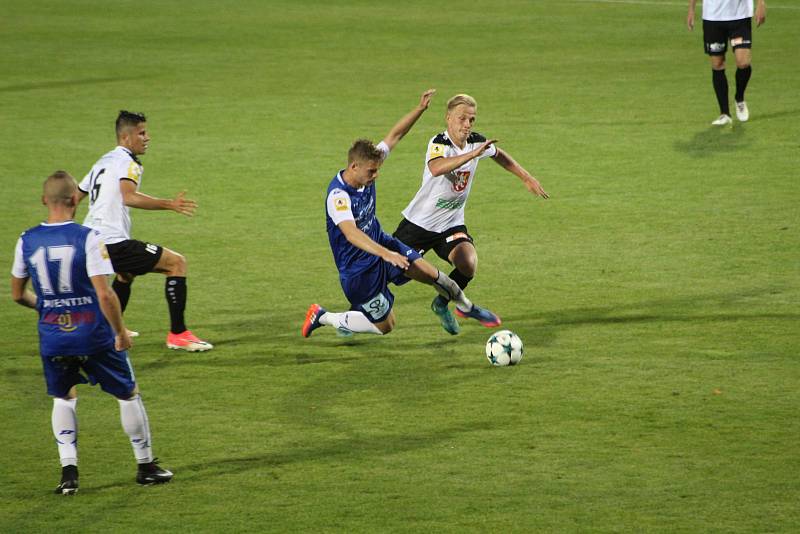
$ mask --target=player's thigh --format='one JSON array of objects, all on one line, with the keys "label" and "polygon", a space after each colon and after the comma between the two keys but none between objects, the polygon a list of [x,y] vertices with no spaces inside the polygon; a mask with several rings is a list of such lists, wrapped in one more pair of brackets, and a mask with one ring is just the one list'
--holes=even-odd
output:
[{"label": "player's thigh", "polygon": [[116,351],[113,347],[106,350],[89,356],[81,366],[89,378],[91,384],[99,384],[102,390],[120,399],[129,399],[137,390],[135,376],[128,356],[127,351]]},{"label": "player's thigh", "polygon": [[728,28],[726,22],[722,21],[713,21],[703,20],[703,37],[705,53],[712,57],[712,66],[714,56],[721,56],[724,66],[724,56],[727,50],[728,34]]},{"label": "player's thigh", "polygon": [[379,329],[384,335],[390,332],[394,329],[396,322],[396,318],[393,309],[391,309],[385,319],[379,322],[373,323],[375,327]]},{"label": "player's thigh", "polygon": [[90,381],[84,376],[80,372],[82,361],[88,357],[82,356],[42,356],[43,370],[47,388],[47,394],[54,397],[63,398],[73,398],[76,393],[75,386],[79,384],[86,384]]},{"label": "player's thigh", "polygon": [[156,244],[134,240],[126,240],[121,242],[106,245],[107,250],[115,272],[136,276],[145,274],[152,271],[161,259],[165,249]]},{"label": "player's thigh", "polygon": [[158,272],[175,276],[185,276],[187,269],[186,261],[184,256],[167,248],[163,248],[163,252],[159,260],[153,269],[154,272]]},{"label": "player's thigh", "polygon": [[351,310],[362,312],[371,323],[376,324],[384,322],[391,313],[394,301],[394,296],[388,287],[388,274],[385,262],[381,261],[372,268],[353,276],[340,280],[345,295],[351,305]]},{"label": "player's thigh", "polygon": [[467,276],[473,276],[476,271],[478,258],[476,249],[471,241],[466,240],[457,244],[450,252],[448,256],[449,261],[460,271]]},{"label": "player's thigh", "polygon": [[408,246],[413,248],[423,254],[434,247],[440,238],[438,233],[428,231],[423,228],[418,226],[404,218],[401,221],[392,236]]}]

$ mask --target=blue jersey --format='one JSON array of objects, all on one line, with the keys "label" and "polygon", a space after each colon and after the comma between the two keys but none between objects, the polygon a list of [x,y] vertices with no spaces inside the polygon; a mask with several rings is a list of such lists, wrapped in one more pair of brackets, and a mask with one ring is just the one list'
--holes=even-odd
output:
[{"label": "blue jersey", "polygon": [[376,265],[382,259],[351,244],[339,228],[338,224],[345,220],[352,220],[356,226],[374,241],[380,243],[384,235],[379,221],[376,216],[376,189],[374,183],[359,189],[354,188],[346,183],[342,177],[342,171],[335,176],[328,186],[326,205],[326,222],[329,241],[340,276],[344,278],[358,274]]},{"label": "blue jersey", "polygon": [[30,278],[37,297],[38,325],[41,356],[72,356],[89,355],[113,348],[114,344],[114,333],[101,311],[90,276],[113,274],[113,269],[104,247],[95,231],[71,221],[57,224],[42,224],[25,231],[18,240],[12,275],[18,278]]}]

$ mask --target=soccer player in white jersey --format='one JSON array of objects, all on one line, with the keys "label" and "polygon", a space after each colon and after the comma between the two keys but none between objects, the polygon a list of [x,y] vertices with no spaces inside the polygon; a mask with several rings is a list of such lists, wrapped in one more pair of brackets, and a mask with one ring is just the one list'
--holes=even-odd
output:
[{"label": "soccer player in white jersey", "polygon": [[317,304],[312,304],[307,311],[302,330],[303,337],[309,337],[314,330],[322,326],[332,326],[345,335],[357,333],[387,334],[395,327],[395,317],[393,309],[394,296],[388,287],[389,283],[401,285],[413,279],[433,286],[440,293],[455,301],[457,313],[464,317],[474,318],[487,327],[499,326],[502,322],[495,314],[472,303],[454,281],[423,259],[417,251],[384,232],[376,216],[376,181],[381,165],[392,149],[411,128],[427,108],[435,90],[431,89],[422,94],[419,105],[401,119],[377,146],[367,139],[357,140],[349,150],[347,167],[337,173],[328,185],[326,203],[326,224],[331,248],[338,271],[342,288],[351,305],[350,311],[339,313],[330,312]]},{"label": "soccer player in white jersey", "polygon": [[[97,232],[73,221],[80,196],[74,178],[64,171],[58,171],[44,181],[42,200],[48,210],[47,221],[24,232],[17,242],[11,278],[11,297],[20,305],[37,310],[40,351],[48,394],[53,397],[52,426],[62,466],[62,478],[54,493],[70,496],[78,491],[78,455],[77,384],[95,383],[118,400],[122,425],[129,437],[138,466],[136,482],[145,485],[169,482],[173,473],[160,467],[152,452],[149,424],[127,352],[132,343],[124,324],[118,300],[108,284],[107,275],[113,274],[113,268]],[[29,280],[36,294],[27,289]]]},{"label": "soccer player in white jersey", "polygon": [[[766,5],[764,0],[757,0],[757,6],[754,11],[753,0],[703,0],[702,5],[703,34],[705,51],[710,57],[712,72],[712,83],[720,110],[720,116],[711,123],[716,126],[723,126],[732,123],[729,104],[728,82],[725,70],[725,56],[729,41],[733,52],[737,68],[735,76],[736,84],[735,100],[736,116],[739,121],[744,122],[749,119],[749,110],[745,100],[744,94],[752,72],[751,60],[752,32],[752,19],[755,18],[757,27],[762,25],[766,18]],[[687,26],[690,31],[694,29],[696,0],[689,0],[687,19]]]},{"label": "soccer player in white jersey", "polygon": [[155,244],[131,239],[130,207],[151,210],[170,210],[191,217],[196,209],[196,202],[185,198],[183,191],[173,199],[156,198],[139,192],[144,168],[138,157],[146,153],[150,139],[144,114],[123,111],[119,113],[116,124],[117,147],[100,158],[79,185],[82,198],[88,195],[90,199],[89,209],[84,224],[99,231],[117,274],[112,286],[120,301],[123,313],[127,305],[134,277],[155,271],[166,275],[165,292],[171,323],[166,342],[168,348],[192,351],[204,351],[214,348],[211,344],[196,337],[186,326],[184,316],[187,298],[187,261],[181,254]]},{"label": "soccer player in white jersey", "polygon": [[[421,186],[415,196],[402,213],[404,217],[393,236],[424,254],[431,249],[440,257],[455,266],[449,276],[464,290],[477,272],[477,255],[473,240],[465,227],[464,209],[474,181],[479,160],[488,156],[506,170],[520,178],[530,192],[546,199],[548,195],[535,178],[506,152],[495,145],[496,141],[487,139],[472,129],[476,119],[477,104],[474,98],[465,94],[457,94],[447,102],[446,130],[430,139],[426,153]],[[439,316],[444,330],[454,335],[459,332],[459,325],[448,307],[448,299],[440,295],[432,301],[432,310]]]}]

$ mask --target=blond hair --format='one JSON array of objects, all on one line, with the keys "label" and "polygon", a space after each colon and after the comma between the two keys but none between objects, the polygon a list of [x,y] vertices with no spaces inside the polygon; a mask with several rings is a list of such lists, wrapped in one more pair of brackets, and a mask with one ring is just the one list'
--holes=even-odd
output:
[{"label": "blond hair", "polygon": [[469,95],[465,94],[457,94],[449,99],[447,102],[447,111],[449,112],[453,109],[459,105],[464,105],[472,107],[477,110],[477,103],[475,99]]}]

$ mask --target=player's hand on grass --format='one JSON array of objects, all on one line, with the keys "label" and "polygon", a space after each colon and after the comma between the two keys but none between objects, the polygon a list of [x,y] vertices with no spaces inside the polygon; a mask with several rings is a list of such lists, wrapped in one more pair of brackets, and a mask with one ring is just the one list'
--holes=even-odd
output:
[{"label": "player's hand on grass", "polygon": [[176,212],[187,216],[192,217],[197,207],[196,201],[190,199],[186,199],[185,196],[186,191],[181,191],[172,202],[172,210]]},{"label": "player's hand on grass", "polygon": [[424,92],[421,96],[419,107],[424,110],[428,108],[434,94],[436,93],[436,89],[429,89]]},{"label": "player's hand on grass", "polygon": [[115,348],[117,351],[121,351],[129,349],[132,345],[132,341],[128,334],[127,330],[123,328],[123,331],[115,336]]},{"label": "player's hand on grass", "polygon": [[524,181],[525,186],[530,192],[539,196],[544,199],[548,199],[549,195],[544,191],[539,181],[532,177]]},{"label": "player's hand on grass", "polygon": [[409,260],[403,255],[393,251],[387,249],[386,253],[383,254],[382,259],[395,266],[403,269],[407,269],[410,265]]}]

